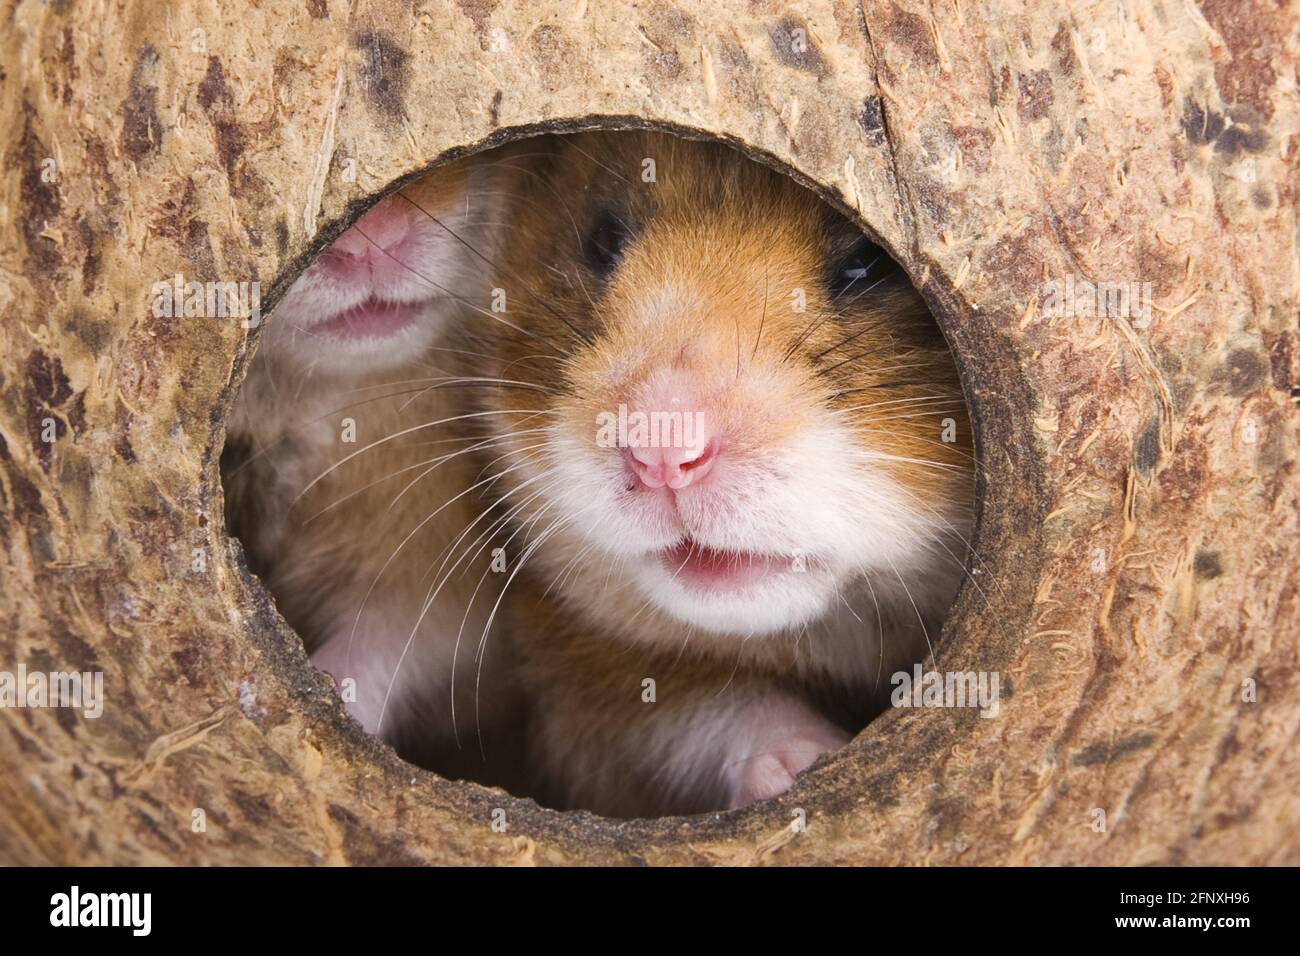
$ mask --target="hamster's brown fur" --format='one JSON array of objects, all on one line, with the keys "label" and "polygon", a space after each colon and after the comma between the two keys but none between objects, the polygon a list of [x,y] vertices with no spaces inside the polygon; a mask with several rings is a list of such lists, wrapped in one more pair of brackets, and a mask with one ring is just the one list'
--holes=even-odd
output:
[{"label": "hamster's brown fur", "polygon": [[[535,717],[528,736],[536,792],[545,803],[627,817],[726,808],[779,793],[819,753],[843,742],[880,708],[892,672],[923,657],[962,574],[973,492],[970,433],[955,366],[920,297],[899,272],[836,299],[827,274],[862,238],[857,229],[792,180],[725,147],[653,133],[593,133],[544,141],[548,156],[525,182],[515,207],[507,252],[508,323],[469,322],[465,348],[483,357],[478,374],[527,384],[480,390],[480,433],[522,466],[493,480],[490,496],[511,519],[510,624]],[[831,555],[814,569],[835,580],[833,600],[795,580],[789,594],[819,599],[821,610],[784,619],[781,607],[737,605],[734,629],[705,607],[698,623],[687,598],[655,596],[629,568],[648,565],[628,539],[659,540],[659,525],[675,520],[712,550],[728,547],[730,528],[798,550],[802,523]],[[671,504],[633,498],[611,479],[619,451],[594,448],[594,420],[667,376],[704,396],[733,468],[735,489],[679,492]],[[837,508],[845,515],[843,535],[856,538],[840,548],[829,529]],[[605,250],[611,221],[621,240],[615,256]]]}]

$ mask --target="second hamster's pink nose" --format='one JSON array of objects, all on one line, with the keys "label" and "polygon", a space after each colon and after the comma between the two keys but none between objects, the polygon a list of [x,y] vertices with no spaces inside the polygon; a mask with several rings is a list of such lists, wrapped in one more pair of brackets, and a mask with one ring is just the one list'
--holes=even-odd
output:
[{"label": "second hamster's pink nose", "polygon": [[665,487],[675,490],[684,488],[702,480],[711,470],[717,454],[717,442],[706,435],[699,435],[699,441],[692,447],[630,447],[626,449],[630,465],[642,484],[648,488],[654,489]]},{"label": "second hamster's pink nose", "polygon": [[405,201],[395,196],[384,200],[368,211],[333,243],[330,250],[345,256],[360,257],[383,257],[394,250],[410,232],[412,221]]}]

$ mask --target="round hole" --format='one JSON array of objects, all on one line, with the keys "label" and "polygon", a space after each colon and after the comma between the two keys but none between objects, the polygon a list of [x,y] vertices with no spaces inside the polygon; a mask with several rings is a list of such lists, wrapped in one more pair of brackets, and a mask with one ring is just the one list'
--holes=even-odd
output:
[{"label": "round hole", "polygon": [[[891,706],[922,705],[944,614],[964,578],[974,520],[974,444],[956,364],[920,292],[879,242],[768,158],[762,164],[723,143],[651,129],[526,138],[443,164],[405,182],[332,231],[314,261],[285,281],[230,418],[222,469],[229,527],[350,713],[411,762],[448,777],[497,786],[557,809],[584,809],[619,818],[698,813],[744,807],[784,794],[798,776]],[[997,688],[957,677],[962,706],[996,706]]]}]

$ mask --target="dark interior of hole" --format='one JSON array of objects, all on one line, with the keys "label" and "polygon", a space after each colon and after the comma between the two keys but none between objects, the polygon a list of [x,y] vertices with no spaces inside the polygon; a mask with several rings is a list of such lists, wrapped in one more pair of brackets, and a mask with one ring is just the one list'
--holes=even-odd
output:
[{"label": "dark interior of hole", "polygon": [[[970,428],[953,360],[918,294],[888,255],[806,188],[724,146],[640,131],[528,139],[438,168],[375,205],[333,241],[277,302],[231,418],[222,464],[229,525],[317,664],[336,678],[349,710],[407,759],[444,775],[502,786],[549,806],[636,817],[722,809],[776,794],[819,753],[839,745],[888,705],[898,675],[926,657],[963,572],[974,507]],[[637,412],[665,427],[638,430]]]}]

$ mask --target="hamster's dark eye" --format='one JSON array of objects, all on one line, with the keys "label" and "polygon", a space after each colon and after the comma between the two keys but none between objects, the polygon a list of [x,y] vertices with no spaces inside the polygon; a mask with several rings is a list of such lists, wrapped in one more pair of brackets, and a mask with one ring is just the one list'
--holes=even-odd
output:
[{"label": "hamster's dark eye", "polygon": [[896,267],[881,248],[864,237],[855,242],[847,252],[843,253],[833,262],[829,277],[829,290],[834,299],[866,292],[875,283],[892,273]]},{"label": "hamster's dark eye", "polygon": [[592,270],[602,275],[609,272],[619,260],[629,241],[630,232],[624,220],[612,211],[606,210],[598,214],[584,243],[584,255],[588,264]]}]

